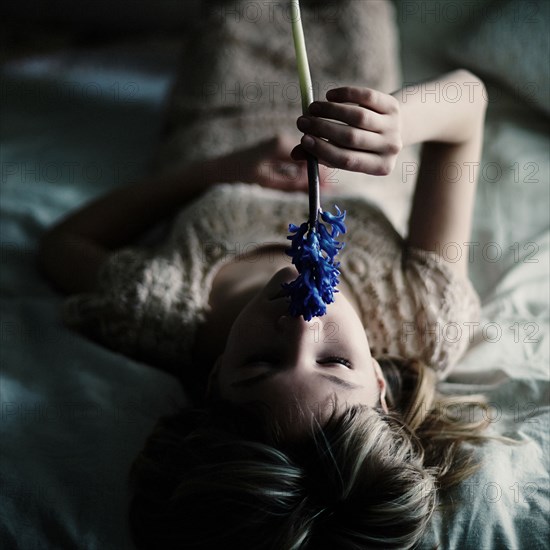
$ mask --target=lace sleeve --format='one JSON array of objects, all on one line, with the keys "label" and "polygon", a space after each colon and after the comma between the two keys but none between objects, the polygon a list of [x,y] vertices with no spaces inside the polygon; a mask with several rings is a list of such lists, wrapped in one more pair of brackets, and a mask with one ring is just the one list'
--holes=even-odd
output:
[{"label": "lace sleeve", "polygon": [[65,323],[104,345],[118,352],[153,364],[173,372],[187,360],[194,336],[194,327],[197,321],[196,316],[188,309],[188,289],[182,273],[181,259],[177,254],[155,255],[149,250],[137,248],[125,248],[111,255],[100,269],[98,288],[96,292],[70,296],[63,304],[62,315]]},{"label": "lace sleeve", "polygon": [[480,303],[479,298],[469,279],[452,270],[437,253],[408,247],[403,258],[403,269],[410,307],[411,317],[402,319],[401,342],[403,355],[421,357],[429,365],[439,372],[440,377],[444,377],[465,352],[470,342],[472,330],[480,320]]}]

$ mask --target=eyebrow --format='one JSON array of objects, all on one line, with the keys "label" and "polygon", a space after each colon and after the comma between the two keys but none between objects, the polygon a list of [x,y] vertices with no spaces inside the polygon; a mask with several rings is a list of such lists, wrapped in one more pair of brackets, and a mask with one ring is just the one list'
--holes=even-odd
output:
[{"label": "eyebrow", "polygon": [[[247,388],[253,386],[259,382],[272,377],[280,371],[274,370],[270,370],[250,378],[243,380],[231,383],[231,387],[241,388],[245,387]],[[348,382],[336,376],[327,374],[318,375],[332,382],[333,384],[345,389],[351,390],[364,388],[364,386],[353,384],[355,383]]]}]

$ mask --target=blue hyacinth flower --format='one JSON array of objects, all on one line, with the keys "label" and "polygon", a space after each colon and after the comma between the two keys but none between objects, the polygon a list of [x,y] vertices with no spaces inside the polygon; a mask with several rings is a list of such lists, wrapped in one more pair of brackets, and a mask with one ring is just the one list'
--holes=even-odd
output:
[{"label": "blue hyacinth flower", "polygon": [[297,317],[302,315],[307,322],[314,318],[326,314],[326,306],[334,301],[334,293],[337,292],[336,287],[339,282],[339,262],[335,262],[335,257],[345,245],[335,239],[347,230],[344,223],[346,212],[342,213],[336,205],[337,215],[326,212],[321,213],[322,220],[330,226],[330,232],[324,224],[318,220],[312,228],[308,222],[299,225],[289,224],[291,246],[287,251],[300,275],[293,281],[282,285],[290,299],[290,315]]}]

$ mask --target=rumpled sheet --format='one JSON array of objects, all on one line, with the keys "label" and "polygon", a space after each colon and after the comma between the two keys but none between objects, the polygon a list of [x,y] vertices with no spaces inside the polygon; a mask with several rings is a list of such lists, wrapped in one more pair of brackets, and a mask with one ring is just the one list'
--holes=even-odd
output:
[{"label": "rumpled sheet", "polygon": [[[157,142],[166,94],[177,65],[175,49],[132,45],[98,48],[93,51],[71,50],[10,62],[4,67],[2,89],[1,299],[0,428],[0,538],[3,548],[46,549],[132,549],[126,521],[128,494],[126,483],[129,466],[160,415],[176,411],[187,399],[173,377],[105,349],[62,327],[59,316],[60,297],[36,271],[35,250],[42,232],[65,213],[92,198],[145,173]],[[477,453],[483,464],[481,471],[445,499],[422,548],[502,550],[546,548],[549,537],[549,325],[548,138],[544,119],[508,97],[490,106],[472,238],[470,273],[483,301],[483,318],[479,327],[461,327],[473,331],[471,347],[442,389],[455,393],[485,392],[494,405],[491,430],[524,441],[520,446],[510,447],[491,442]],[[349,178],[349,186],[363,185],[399,228],[404,226],[412,182],[401,183],[403,166],[399,163],[393,182],[382,183]],[[410,162],[412,152],[404,152],[401,162]],[[340,173],[342,186],[347,175]]]}]

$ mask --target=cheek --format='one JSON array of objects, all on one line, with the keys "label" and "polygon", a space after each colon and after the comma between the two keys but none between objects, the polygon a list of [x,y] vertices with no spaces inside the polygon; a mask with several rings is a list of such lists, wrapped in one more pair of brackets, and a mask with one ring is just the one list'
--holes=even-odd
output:
[{"label": "cheek", "polygon": [[369,363],[367,375],[368,377],[367,385],[368,383],[369,404],[373,406],[377,404],[380,396],[381,390],[377,376],[373,365],[372,364],[372,358],[369,358]]},{"label": "cheek", "polygon": [[338,320],[350,326],[359,327],[362,331],[362,323],[356,311],[347,298],[342,293],[337,293],[334,304],[330,304],[327,309],[327,313],[336,320]]},{"label": "cheek", "polygon": [[253,344],[262,345],[269,338],[268,321],[258,312],[251,309],[241,313],[235,321],[232,326],[227,339],[224,352],[225,362],[231,365],[235,364],[242,360]]},{"label": "cheek", "polygon": [[251,306],[248,306],[242,310],[235,320],[230,330],[227,341],[227,347],[237,347],[256,335],[255,327],[257,324],[257,315]]}]

